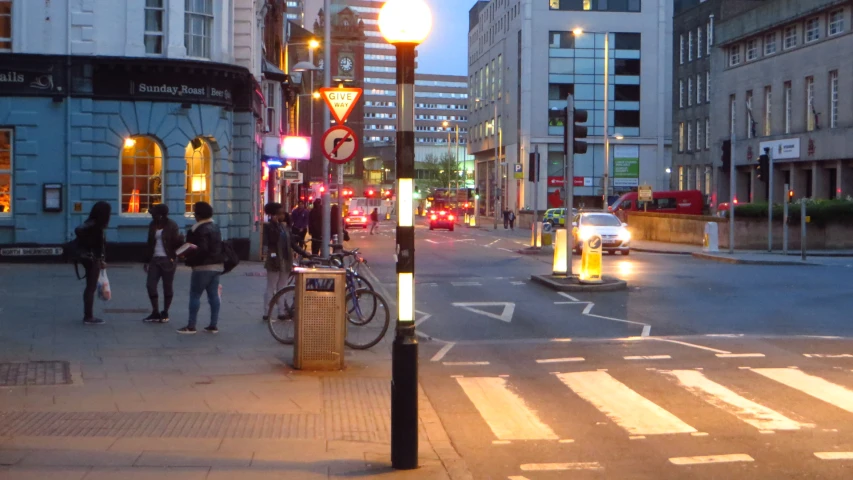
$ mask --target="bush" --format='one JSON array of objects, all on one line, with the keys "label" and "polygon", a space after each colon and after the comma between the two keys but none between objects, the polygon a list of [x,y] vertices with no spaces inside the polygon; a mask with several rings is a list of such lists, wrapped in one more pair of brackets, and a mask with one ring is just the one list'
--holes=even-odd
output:
[{"label": "bush", "polygon": [[[811,218],[811,224],[821,227],[831,224],[853,224],[853,199],[839,199],[837,200],[806,200],[806,215]],[[767,219],[768,203],[739,204],[735,208],[735,218],[744,218]],[[800,223],[800,201],[789,203],[789,223]],[[779,221],[783,220],[783,204],[773,204],[773,219]]]}]

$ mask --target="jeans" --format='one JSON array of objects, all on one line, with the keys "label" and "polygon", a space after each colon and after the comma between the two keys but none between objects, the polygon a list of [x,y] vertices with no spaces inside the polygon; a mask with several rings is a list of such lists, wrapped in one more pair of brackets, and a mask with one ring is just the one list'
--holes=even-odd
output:
[{"label": "jeans", "polygon": [[191,276],[189,299],[189,320],[188,327],[194,329],[197,323],[197,317],[201,304],[201,296],[206,291],[210,306],[211,316],[210,327],[216,327],[218,323],[218,319],[220,308],[219,287],[221,272],[217,271],[197,271],[193,270]]},{"label": "jeans", "polygon": [[84,319],[90,319],[94,318],[93,309],[94,298],[97,288],[100,271],[100,264],[98,260],[83,260],[81,263],[85,270],[85,277],[86,285],[83,296],[84,306]]},{"label": "jeans", "polygon": [[[266,316],[268,311],[269,304],[274,294],[286,286],[291,273],[282,269],[281,269],[278,271],[267,270],[267,277],[266,288],[264,296],[263,315]],[[284,295],[280,300],[277,306],[278,315],[284,314]],[[275,314],[275,312],[270,313]]]},{"label": "jeans", "polygon": [[173,294],[173,285],[176,269],[175,262],[166,257],[154,257],[151,261],[149,265],[146,285],[148,293],[154,312],[159,312],[158,295],[157,287],[161,277],[163,282],[164,306],[164,310],[168,311],[172,302]]},{"label": "jeans", "polygon": [[373,232],[378,229],[378,222],[376,221],[372,221],[371,219],[370,224],[370,229],[369,233],[371,234],[375,233]]}]

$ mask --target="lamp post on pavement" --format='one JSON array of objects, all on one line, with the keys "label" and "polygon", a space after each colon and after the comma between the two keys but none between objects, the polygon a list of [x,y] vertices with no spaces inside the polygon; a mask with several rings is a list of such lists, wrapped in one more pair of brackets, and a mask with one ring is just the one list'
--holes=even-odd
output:
[{"label": "lamp post on pavement", "polygon": [[414,144],[415,54],[416,47],[425,39],[431,27],[431,13],[424,0],[390,0],[381,7],[378,21],[380,30],[386,40],[396,48],[397,123],[396,138],[396,165],[398,206],[396,238],[397,303],[398,316],[392,352],[391,425],[391,462],[394,469],[413,469],[418,467],[418,344],[415,332],[414,274],[415,270],[415,232],[413,211],[415,152]]}]

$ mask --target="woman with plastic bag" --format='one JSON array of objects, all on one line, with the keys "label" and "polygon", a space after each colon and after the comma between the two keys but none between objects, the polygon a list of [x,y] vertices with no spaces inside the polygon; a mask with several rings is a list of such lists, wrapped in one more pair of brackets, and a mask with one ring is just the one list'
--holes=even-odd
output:
[{"label": "woman with plastic bag", "polygon": [[105,249],[106,245],[105,230],[109,224],[111,213],[111,207],[109,203],[100,200],[94,204],[86,221],[75,230],[79,260],[85,270],[85,277],[86,285],[83,296],[84,306],[84,316],[83,323],[91,325],[104,324],[104,320],[94,317],[93,309],[94,297],[97,290],[102,299],[109,300],[110,294],[109,284],[106,274]]}]

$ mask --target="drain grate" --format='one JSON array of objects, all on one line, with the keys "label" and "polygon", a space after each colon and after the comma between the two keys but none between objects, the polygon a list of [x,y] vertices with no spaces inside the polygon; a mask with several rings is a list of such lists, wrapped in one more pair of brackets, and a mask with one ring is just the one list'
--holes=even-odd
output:
[{"label": "drain grate", "polygon": [[31,362],[9,363],[0,363],[0,386],[28,386],[72,384],[69,362],[63,361],[33,361]]}]

